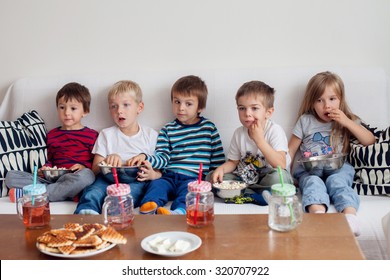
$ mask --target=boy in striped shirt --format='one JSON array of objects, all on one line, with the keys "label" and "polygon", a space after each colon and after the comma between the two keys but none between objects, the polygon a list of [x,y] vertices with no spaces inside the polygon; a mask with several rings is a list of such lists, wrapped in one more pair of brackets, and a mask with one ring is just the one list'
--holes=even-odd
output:
[{"label": "boy in striped shirt", "polygon": [[[206,107],[208,90],[203,80],[196,76],[185,76],[176,81],[171,90],[172,110],[176,118],[171,122],[167,124],[160,130],[154,155],[141,154],[129,160],[129,165],[150,164],[152,168],[142,168],[139,180],[152,180],[148,186],[144,197],[141,202],[140,213],[147,214],[185,214],[185,198],[188,191],[188,183],[198,179],[199,165],[203,163],[203,176],[206,176],[208,172],[215,169],[226,161],[219,133],[214,123],[199,115]],[[156,171],[154,169],[162,170],[161,178],[154,180]],[[163,207],[169,200],[173,200],[170,211]]]}]

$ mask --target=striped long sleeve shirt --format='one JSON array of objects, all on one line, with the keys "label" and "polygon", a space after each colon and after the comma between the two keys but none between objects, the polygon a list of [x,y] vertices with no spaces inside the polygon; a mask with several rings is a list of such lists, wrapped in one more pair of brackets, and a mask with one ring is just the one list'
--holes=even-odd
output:
[{"label": "striped long sleeve shirt", "polygon": [[160,130],[154,155],[147,155],[147,159],[155,169],[163,169],[194,177],[198,176],[200,162],[203,164],[203,175],[207,175],[208,172],[216,168],[225,162],[225,157],[223,148],[219,133],[214,123],[205,118],[201,117],[198,123],[190,125],[185,125],[176,120],[167,124]]}]

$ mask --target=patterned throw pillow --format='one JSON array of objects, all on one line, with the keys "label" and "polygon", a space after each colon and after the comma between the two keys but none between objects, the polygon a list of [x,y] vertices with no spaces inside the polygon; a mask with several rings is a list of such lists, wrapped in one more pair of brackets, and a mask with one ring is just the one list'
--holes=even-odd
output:
[{"label": "patterned throw pillow", "polygon": [[40,168],[45,163],[47,158],[46,145],[46,138],[47,132],[44,121],[35,110],[23,114],[23,115],[15,121],[0,121],[0,181],[0,196],[6,196],[9,190],[5,187],[4,180],[5,176],[9,170],[20,170],[32,173],[35,165]]},{"label": "patterned throw pillow", "polygon": [[351,149],[348,160],[356,170],[355,179],[353,185],[359,195],[390,195],[390,127],[389,127],[382,131],[378,131],[377,129],[370,129],[375,135],[376,141],[373,145],[366,146],[356,143],[351,143]]}]

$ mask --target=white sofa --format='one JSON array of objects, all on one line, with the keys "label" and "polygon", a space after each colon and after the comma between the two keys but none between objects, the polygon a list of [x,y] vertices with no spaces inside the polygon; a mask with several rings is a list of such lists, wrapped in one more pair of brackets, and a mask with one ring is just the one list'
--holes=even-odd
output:
[{"label": "white sofa", "polygon": [[[339,74],[345,83],[347,99],[352,111],[368,123],[382,129],[388,126],[390,122],[390,91],[389,80],[383,69],[373,68],[344,68],[329,67],[325,68],[278,68],[256,69],[228,69],[188,71],[160,71],[116,73],[93,75],[49,77],[31,77],[19,79],[12,84],[4,96],[0,108],[0,120],[15,120],[24,113],[31,110],[37,110],[44,120],[48,131],[59,124],[57,118],[55,106],[55,96],[58,90],[65,84],[72,81],[76,81],[88,87],[92,95],[91,113],[84,119],[84,124],[97,130],[113,125],[107,106],[107,92],[111,85],[119,80],[130,79],[140,84],[144,94],[145,110],[140,117],[140,122],[157,130],[173,118],[170,103],[170,87],[179,77],[190,74],[198,75],[205,80],[209,90],[209,95],[206,109],[203,115],[214,121],[219,129],[225,150],[227,150],[234,129],[240,125],[237,114],[234,97],[237,90],[242,83],[251,80],[262,80],[276,89],[276,99],[273,120],[283,126],[289,138],[296,119],[296,114],[308,80],[315,74],[325,70],[329,70]],[[390,197],[384,196],[367,196],[361,195],[361,206],[358,215],[362,228],[362,233],[357,239],[367,259],[388,259],[386,240],[382,227],[381,220],[390,210]],[[226,204],[217,199],[215,206],[215,214],[241,213],[267,213],[269,208],[250,204],[238,205]],[[50,204],[52,214],[73,213],[76,204],[72,202],[58,202]],[[15,204],[10,202],[8,197],[2,197],[0,201],[0,213],[16,213]],[[334,213],[334,207],[329,210]]]}]

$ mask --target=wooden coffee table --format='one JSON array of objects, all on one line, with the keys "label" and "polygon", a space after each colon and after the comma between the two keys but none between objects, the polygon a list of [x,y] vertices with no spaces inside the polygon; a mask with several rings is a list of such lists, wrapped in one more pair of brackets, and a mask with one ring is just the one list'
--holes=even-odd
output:
[{"label": "wooden coffee table", "polygon": [[[334,260],[338,259],[357,260],[365,259],[355,238],[351,231],[343,214],[328,214],[324,215],[304,214],[303,223],[295,230],[283,233],[271,230],[267,224],[268,215],[249,215],[216,215],[213,225],[202,228],[192,228],[186,225],[185,216],[137,215],[131,228],[120,232],[128,239],[126,245],[118,245],[103,253],[87,258],[91,259],[106,259],[143,260],[162,259],[205,260],[253,260],[257,259],[270,260],[325,260]],[[59,259],[39,252],[36,247],[36,238],[49,229],[26,230],[17,215],[0,215],[0,259],[4,260],[37,259]],[[145,252],[140,245],[141,241],[147,236],[166,231],[181,231],[188,232],[198,235],[202,240],[202,245],[196,250],[182,257],[169,258]],[[84,215],[52,215],[50,228],[61,228],[67,222],[87,223],[102,222],[102,216]]]}]

